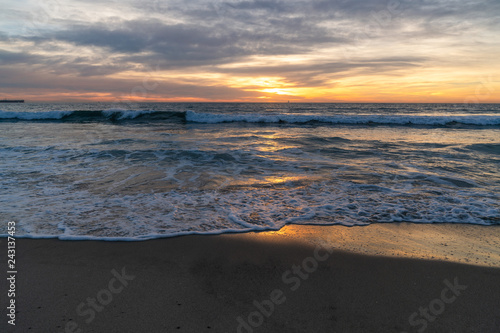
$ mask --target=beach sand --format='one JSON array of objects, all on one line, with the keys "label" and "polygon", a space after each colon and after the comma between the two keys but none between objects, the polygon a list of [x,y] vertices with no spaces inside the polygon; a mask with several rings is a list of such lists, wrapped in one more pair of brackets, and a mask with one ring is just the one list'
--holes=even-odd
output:
[{"label": "beach sand", "polygon": [[[283,332],[500,332],[500,226],[490,227],[445,224],[435,225],[406,224],[402,223],[363,227],[325,226],[288,226],[277,232],[180,237],[139,242],[70,241],[17,239],[16,327],[7,324],[5,293],[6,278],[0,284],[2,295],[2,332]],[[1,260],[4,268],[6,250],[2,250]],[[6,239],[1,239],[0,246],[6,249]]]}]

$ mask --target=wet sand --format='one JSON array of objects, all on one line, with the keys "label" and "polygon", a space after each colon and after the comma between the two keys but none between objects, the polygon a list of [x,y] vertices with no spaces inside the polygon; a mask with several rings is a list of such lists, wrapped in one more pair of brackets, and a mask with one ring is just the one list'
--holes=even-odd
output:
[{"label": "wet sand", "polygon": [[[390,224],[351,228],[340,226],[288,226],[278,232],[222,235],[216,236],[189,236],[140,242],[106,242],[17,239],[16,327],[7,324],[6,298],[2,297],[1,332],[307,332],[500,332],[500,263],[499,256],[500,228],[465,225],[434,225]],[[3,296],[8,288],[5,278],[0,284]],[[6,251],[2,251],[1,260],[4,267]],[[6,248],[6,239],[1,239],[0,246]]]}]

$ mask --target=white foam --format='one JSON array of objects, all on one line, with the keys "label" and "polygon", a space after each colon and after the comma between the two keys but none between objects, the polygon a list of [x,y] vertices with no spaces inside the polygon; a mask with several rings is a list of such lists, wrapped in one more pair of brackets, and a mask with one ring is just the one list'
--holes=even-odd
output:
[{"label": "white foam", "polygon": [[336,115],[332,116],[316,115],[274,114],[226,114],[198,113],[190,110],[186,112],[186,120],[190,122],[205,123],[243,122],[254,123],[292,123],[296,124],[312,122],[317,122],[335,124],[360,125],[365,124],[409,125],[426,125],[430,126],[445,125],[452,123],[459,123],[468,125],[489,126],[500,125],[500,116],[494,115],[409,115],[405,114],[397,115],[372,115],[368,114],[362,115]]},{"label": "white foam", "polygon": [[134,119],[142,115],[154,113],[157,111],[139,110],[130,110],[115,108],[111,109],[108,109],[101,112],[107,118],[117,115],[119,115],[117,119],[119,120],[130,119]]},{"label": "white foam", "polygon": [[[424,197],[419,193],[414,194],[397,191],[365,191],[363,185],[344,182],[325,183],[310,184],[305,188],[277,189],[265,188],[230,191],[172,191],[160,194],[148,193],[121,196],[117,193],[103,197],[83,191],[73,191],[66,193],[54,191],[54,195],[41,198],[24,198],[21,192],[14,200],[20,204],[12,209],[17,215],[18,237],[41,238],[56,238],[68,240],[90,240],[94,239],[127,241],[159,238],[193,234],[213,234],[270,230],[277,230],[287,224],[317,224],[322,225],[341,224],[347,226],[397,222],[430,223],[464,223],[488,225],[488,219],[500,216],[498,197],[484,196],[468,189],[450,189],[440,188],[441,196]],[[28,205],[40,207],[51,207],[50,210],[21,211],[18,207]],[[6,202],[5,196],[0,195],[0,201]],[[0,229],[0,234],[7,235],[6,230]]]}]

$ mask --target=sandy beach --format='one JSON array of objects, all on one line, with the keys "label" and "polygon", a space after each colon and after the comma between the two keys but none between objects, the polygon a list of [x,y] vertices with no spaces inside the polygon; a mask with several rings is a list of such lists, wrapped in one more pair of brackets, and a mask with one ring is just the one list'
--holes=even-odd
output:
[{"label": "sandy beach", "polygon": [[[16,326],[7,325],[6,304],[2,303],[2,331],[11,332],[376,332],[500,332],[500,262],[499,257],[500,227],[485,227],[469,225],[436,225],[392,224],[350,228],[339,226],[288,226],[277,232],[204,236],[189,236],[140,242],[106,242],[17,239]],[[8,287],[2,278],[2,294]],[[1,239],[0,244],[5,247],[6,239]],[[2,266],[6,256],[2,250]]]},{"label": "sandy beach", "polygon": [[0,333],[500,333],[500,60],[500,0],[427,1],[395,0],[373,1],[231,0],[28,1],[2,0],[0,15],[0,274]]}]

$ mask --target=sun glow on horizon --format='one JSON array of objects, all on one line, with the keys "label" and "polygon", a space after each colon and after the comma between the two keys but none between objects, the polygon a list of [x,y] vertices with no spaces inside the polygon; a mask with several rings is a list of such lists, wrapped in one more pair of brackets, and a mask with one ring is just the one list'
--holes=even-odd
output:
[{"label": "sun glow on horizon", "polygon": [[[63,6],[56,3],[49,5],[32,0],[7,1],[0,16],[0,98],[22,98],[28,101],[126,101],[137,102],[160,101],[237,102],[406,102],[439,103],[500,103],[500,47],[498,17],[500,3],[488,0],[479,6],[471,0],[454,3],[455,11],[449,12],[447,1],[436,1],[431,7],[415,3],[398,5],[405,9],[390,11],[381,3],[359,2],[342,5],[336,2],[314,4],[291,0],[279,6],[270,6],[265,2],[236,0],[229,5],[216,1],[192,1],[188,4],[177,0],[147,2],[140,6],[136,1],[124,0],[119,7],[106,3],[89,3],[67,0]],[[391,14],[387,21],[374,20],[373,12]]]}]

